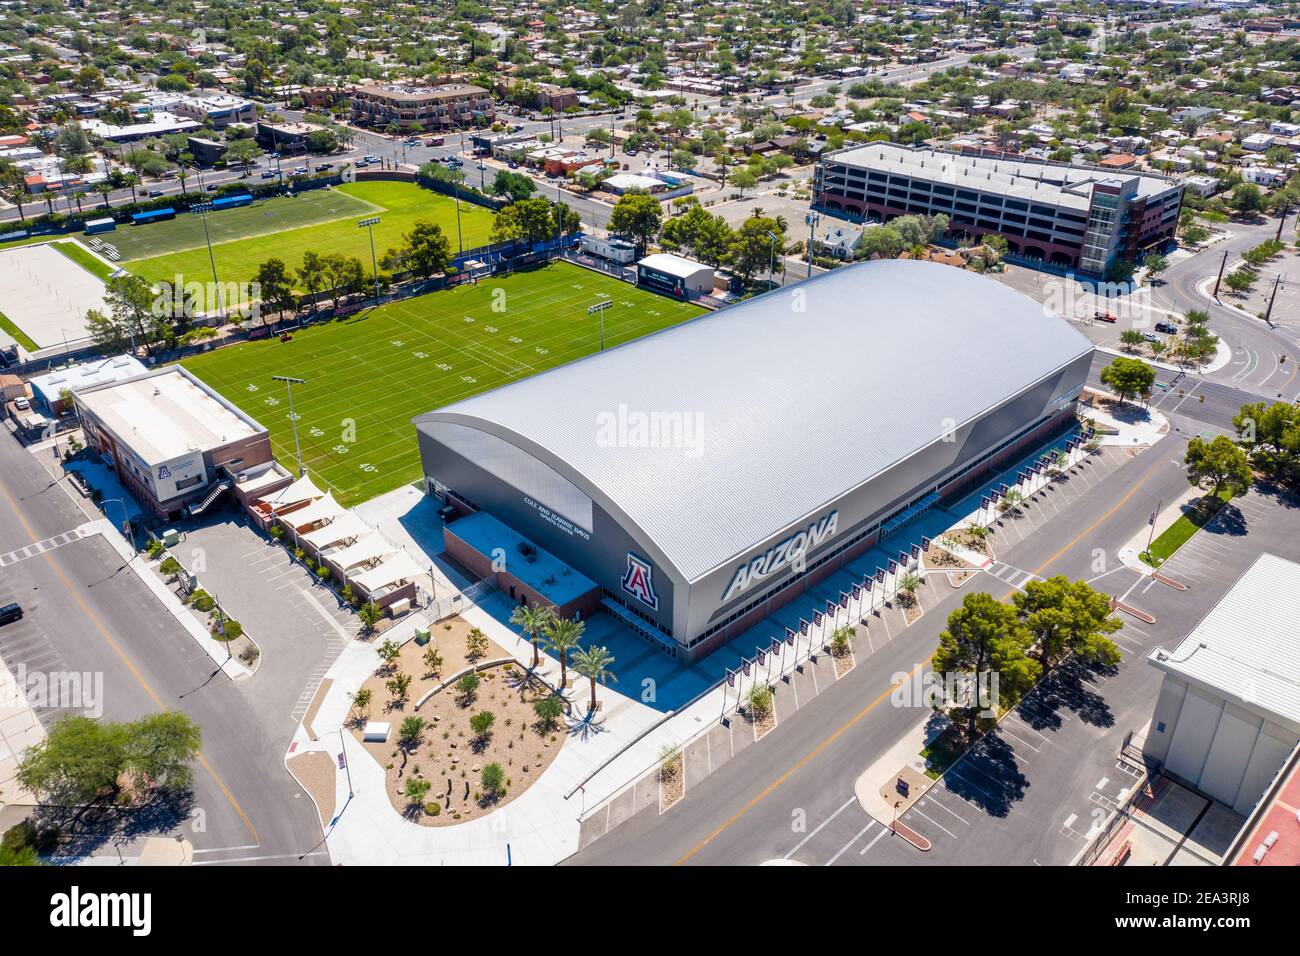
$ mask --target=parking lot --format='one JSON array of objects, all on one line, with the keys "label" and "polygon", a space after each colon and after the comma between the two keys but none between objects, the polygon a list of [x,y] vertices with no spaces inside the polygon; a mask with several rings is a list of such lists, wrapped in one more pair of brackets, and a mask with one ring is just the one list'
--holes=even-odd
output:
[{"label": "parking lot", "polygon": [[288,549],[262,536],[240,517],[227,514],[187,531],[181,544],[171,550],[186,568],[196,573],[200,586],[211,593],[259,646],[261,654],[255,676],[239,685],[269,728],[282,727],[286,733],[303,717],[326,671],[359,628],[354,614],[292,557]]}]

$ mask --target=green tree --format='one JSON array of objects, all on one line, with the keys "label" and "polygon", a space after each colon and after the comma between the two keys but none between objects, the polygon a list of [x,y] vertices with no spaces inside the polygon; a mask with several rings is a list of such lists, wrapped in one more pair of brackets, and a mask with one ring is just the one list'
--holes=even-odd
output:
[{"label": "green tree", "polygon": [[1119,650],[1107,636],[1122,628],[1122,621],[1111,615],[1110,598],[1082,581],[1072,582],[1061,574],[1048,579],[1030,581],[1012,597],[1014,606],[1033,638],[1040,662],[1045,669],[1066,652],[1074,653],[1083,659],[1111,666],[1120,660]]},{"label": "green tree", "polygon": [[1136,350],[1144,344],[1145,340],[1140,332],[1135,329],[1128,329],[1121,332],[1119,339],[1125,350],[1131,352]]},{"label": "green tree", "polygon": [[510,623],[520,629],[530,642],[533,652],[532,669],[537,669],[539,662],[539,638],[546,629],[553,615],[552,609],[546,605],[533,604],[531,605],[519,605],[511,612]]},{"label": "green tree", "polygon": [[1164,254],[1151,253],[1146,256],[1143,263],[1149,277],[1153,282],[1157,281],[1158,276],[1168,268],[1169,264],[1168,258]]},{"label": "green tree", "polygon": [[505,772],[499,763],[494,762],[486,765],[481,772],[481,784],[485,793],[490,797],[496,798],[505,792]]},{"label": "green tree", "polygon": [[324,266],[321,255],[314,251],[309,250],[304,253],[302,261],[297,271],[298,282],[311,300],[313,313],[316,308],[316,297],[324,288]]},{"label": "green tree", "polygon": [[432,788],[432,783],[427,779],[415,777],[406,778],[403,788],[403,794],[406,798],[410,806],[415,807],[422,806],[428,794]]},{"label": "green tree", "polygon": [[491,188],[495,195],[508,197],[512,202],[532,197],[536,190],[536,185],[532,179],[526,175],[508,170],[499,170],[496,175]]},{"label": "green tree", "polygon": [[224,158],[228,165],[242,168],[246,170],[254,165],[263,152],[252,139],[236,139],[228,143]]},{"label": "green tree", "polygon": [[1279,480],[1294,483],[1300,471],[1300,416],[1294,407],[1283,402],[1275,402],[1269,405],[1260,402],[1243,405],[1233,420],[1238,442],[1248,454],[1255,466]]},{"label": "green tree", "polygon": [[593,645],[573,652],[573,668],[581,675],[590,681],[590,697],[589,716],[594,715],[597,705],[597,684],[602,683],[617,682],[617,678],[610,669],[615,660],[606,647]]},{"label": "green tree", "polygon": [[399,726],[398,742],[400,749],[408,753],[418,748],[421,742],[423,733],[427,725],[425,720],[416,714],[404,718]]},{"label": "green tree", "polygon": [[1189,441],[1184,459],[1189,483],[1198,488],[1209,488],[1207,497],[1218,498],[1224,490],[1234,495],[1244,493],[1250,486],[1253,476],[1247,456],[1231,439],[1223,435],[1219,435],[1209,442],[1195,436]]},{"label": "green tree", "polygon": [[533,243],[554,237],[559,230],[551,202],[545,198],[535,197],[515,201],[500,211],[494,219],[490,240],[494,243],[520,239]]},{"label": "green tree", "polygon": [[117,798],[126,784],[138,796],[146,792],[180,792],[188,789],[192,781],[192,766],[201,742],[201,729],[185,714],[178,711],[165,711],[128,723],[111,723],[80,716],[67,717],[54,724],[44,741],[28,748],[18,766],[17,780],[45,803],[68,807],[81,807],[101,799]]},{"label": "green tree", "polygon": [[1156,373],[1154,367],[1138,359],[1121,357],[1115,358],[1100,374],[1101,383],[1116,393],[1123,404],[1129,396],[1137,395],[1148,396],[1154,383]]},{"label": "green tree", "polygon": [[490,711],[481,711],[471,716],[469,721],[470,727],[476,738],[481,742],[485,742],[490,736],[496,720],[495,715]]},{"label": "green tree", "polygon": [[561,692],[567,684],[568,653],[578,645],[585,628],[584,622],[572,619],[553,617],[546,628],[545,635],[548,649],[557,654],[561,665],[561,679],[559,685]]},{"label": "green tree", "polygon": [[[412,229],[403,236],[403,245],[398,255],[400,267],[408,269],[426,281],[434,275],[447,272],[451,265],[452,253],[449,241],[439,226],[423,220],[413,223]],[[386,258],[385,267],[390,267]]]},{"label": "green tree", "polygon": [[462,706],[466,706],[474,700],[481,681],[479,675],[472,671],[461,676],[457,681],[455,687]]},{"label": "green tree", "polygon": [[[729,250],[729,261],[733,271],[747,281],[761,271],[765,272],[771,264],[775,273],[783,271],[782,251],[784,247],[784,231],[775,219],[764,216],[750,216],[733,232]],[[773,233],[778,237],[775,243],[772,237]]]},{"label": "green tree", "polygon": [[408,699],[412,679],[411,675],[398,670],[386,683],[386,687],[394,703],[401,705]]},{"label": "green tree", "polygon": [[[291,275],[283,260],[273,256],[260,264],[254,278],[257,288],[257,294],[268,313],[278,316],[294,308],[296,301],[293,290],[293,283]],[[271,324],[268,318],[266,325]]]},{"label": "green tree", "polygon": [[368,714],[371,705],[373,694],[370,688],[361,687],[351,695],[351,709],[355,711],[358,715],[363,717]]},{"label": "green tree", "polygon": [[[997,675],[998,705],[1003,708],[1014,706],[1039,677],[1042,666],[1027,654],[1033,638],[1013,607],[1000,603],[983,591],[966,595],[961,606],[950,615],[931,663],[935,672],[960,682],[992,673]],[[953,702],[951,717],[956,721],[965,719],[968,739],[973,739],[978,731],[978,722],[985,705],[995,703],[969,697]]]},{"label": "green tree", "polygon": [[609,231],[625,236],[636,244],[639,254],[644,255],[647,246],[657,237],[662,226],[662,210],[658,200],[648,195],[629,194],[621,197],[614,207],[609,220]]}]

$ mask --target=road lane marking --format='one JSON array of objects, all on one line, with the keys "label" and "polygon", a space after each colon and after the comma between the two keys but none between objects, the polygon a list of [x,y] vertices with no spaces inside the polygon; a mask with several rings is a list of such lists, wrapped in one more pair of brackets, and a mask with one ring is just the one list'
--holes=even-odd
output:
[{"label": "road lane marking", "polygon": [[[108,631],[99,618],[89,607],[51,554],[47,553],[43,556],[70,596],[148,696],[161,711],[168,710],[158,695]],[[260,845],[260,838],[254,826],[232,793],[201,752],[197,751],[196,758],[227,799],[256,842]],[[25,515],[21,512],[8,488],[0,483],[0,491],[12,511],[30,535],[34,537],[35,531]]]}]

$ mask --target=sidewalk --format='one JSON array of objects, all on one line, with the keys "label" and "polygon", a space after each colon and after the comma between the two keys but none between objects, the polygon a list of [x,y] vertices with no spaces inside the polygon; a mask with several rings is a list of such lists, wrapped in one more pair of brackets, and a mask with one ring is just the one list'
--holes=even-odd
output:
[{"label": "sidewalk", "polygon": [[[903,813],[937,782],[925,774],[927,762],[920,752],[944,730],[940,721],[932,728],[933,714],[928,713],[882,756],[858,777],[854,785],[854,793],[864,812],[886,826]],[[907,786],[906,796],[899,791],[898,783],[901,779]]]}]

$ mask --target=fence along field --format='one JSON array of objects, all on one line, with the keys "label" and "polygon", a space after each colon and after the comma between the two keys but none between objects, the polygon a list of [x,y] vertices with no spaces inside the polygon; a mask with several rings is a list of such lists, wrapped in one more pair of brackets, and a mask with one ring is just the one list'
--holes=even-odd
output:
[{"label": "fence along field", "polygon": [[[427,411],[598,351],[600,323],[586,308],[608,298],[615,304],[604,312],[607,349],[700,314],[703,309],[646,292],[624,282],[570,264],[557,263],[388,304],[353,317],[303,329],[287,343],[272,339],[241,344],[188,359],[182,364],[270,429],[275,456],[288,467],[296,462],[285,388],[270,379],[273,374],[304,377],[308,384],[295,387],[293,397],[305,468],[344,504],[353,504],[422,478],[412,418]],[[493,310],[503,300],[504,311]]]},{"label": "fence along field", "polygon": [[[356,226],[359,219],[378,215],[382,221],[373,228],[377,254],[400,244],[402,235],[421,219],[439,225],[455,250],[457,246],[456,200],[409,183],[374,181],[304,192],[296,198],[280,197],[256,202],[250,206],[208,214],[218,277],[223,284],[251,282],[261,262],[273,257],[281,258],[292,271],[298,267],[308,249],[320,254],[337,253],[360,258],[370,271],[370,246],[367,231]],[[126,269],[152,282],[173,281],[178,274],[186,281],[211,282],[212,275],[200,215],[179,212],[176,219],[142,226],[123,226],[101,238],[117,246]],[[465,249],[487,243],[494,214],[486,208],[462,201],[460,205],[460,225]]]}]

